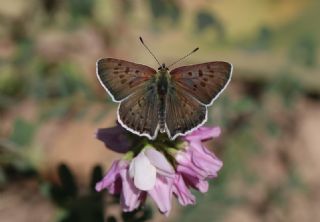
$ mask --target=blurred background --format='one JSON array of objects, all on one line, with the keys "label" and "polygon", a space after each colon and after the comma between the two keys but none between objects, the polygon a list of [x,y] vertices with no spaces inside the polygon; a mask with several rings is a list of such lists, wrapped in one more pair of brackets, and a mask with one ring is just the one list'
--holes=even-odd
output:
[{"label": "blurred background", "polygon": [[[320,59],[319,55],[320,33],[320,1],[314,0],[214,0],[210,1],[164,0],[0,0],[0,222],[65,221],[200,221],[246,222],[263,221],[320,221],[320,135]],[[218,178],[211,183],[209,192],[205,194],[196,193],[197,205],[183,208],[175,201],[172,213],[168,218],[161,216],[150,201],[145,208],[131,214],[121,214],[117,198],[93,191],[94,184],[110,166],[111,161],[122,157],[108,150],[94,136],[96,129],[115,125],[117,104],[113,103],[96,79],[95,62],[100,57],[116,57],[157,68],[157,64],[137,40],[140,35],[162,62],[171,63],[197,46],[201,49],[177,66],[219,60],[231,62],[234,66],[233,78],[230,85],[210,109],[208,125],[220,125],[223,130],[222,137],[208,144],[224,162],[224,166]]]}]

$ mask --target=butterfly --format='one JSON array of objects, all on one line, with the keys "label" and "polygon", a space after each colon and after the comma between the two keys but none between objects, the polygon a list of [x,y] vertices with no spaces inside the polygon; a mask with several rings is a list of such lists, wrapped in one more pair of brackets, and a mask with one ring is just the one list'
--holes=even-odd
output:
[{"label": "butterfly", "polygon": [[179,67],[169,71],[170,66],[183,59],[199,49],[197,48],[185,56],[169,66],[160,63],[140,37],[140,40],[159,64],[158,71],[145,65],[135,63],[119,59],[109,58],[103,58],[98,60],[96,64],[96,71],[97,77],[101,84],[111,97],[114,102],[120,103],[117,112],[118,122],[125,128],[135,134],[141,136],[145,136],[149,139],[154,140],[157,136],[158,132],[167,133],[168,137],[173,140],[179,136],[187,134],[201,126],[206,122],[208,113],[208,108],[217,98],[227,86],[231,79],[233,67],[229,62],[217,61]]}]

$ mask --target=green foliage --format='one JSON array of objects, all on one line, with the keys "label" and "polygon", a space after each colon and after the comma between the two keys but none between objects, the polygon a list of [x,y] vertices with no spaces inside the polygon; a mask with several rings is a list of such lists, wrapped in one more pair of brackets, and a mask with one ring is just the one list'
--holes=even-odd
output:
[{"label": "green foliage", "polygon": [[269,135],[270,135],[274,137],[279,136],[281,132],[281,131],[278,125],[275,121],[271,120],[268,120],[267,124],[266,122],[266,129]]},{"label": "green foliage", "polygon": [[259,30],[258,28],[257,36],[251,41],[250,41],[246,44],[246,48],[253,52],[261,50],[269,50],[272,48],[272,44],[274,40],[274,33],[272,29],[267,26],[262,26]]},{"label": "green foliage", "polygon": [[98,166],[94,168],[92,173],[91,182],[90,181],[91,186],[88,192],[82,195],[79,194],[77,186],[73,175],[69,168],[63,164],[58,167],[58,173],[60,180],[60,184],[51,184],[50,195],[54,203],[61,207],[65,212],[64,217],[58,221],[63,222],[76,221],[80,222],[83,221],[97,221],[95,222],[103,221],[103,198],[102,193],[96,192],[92,186],[94,184],[102,178],[102,169]]},{"label": "green foliage", "polygon": [[33,141],[37,128],[36,124],[26,121],[21,118],[17,118],[14,123],[12,132],[9,138],[3,139],[0,138],[0,186],[4,186],[9,183],[13,180],[19,178],[25,178],[32,177],[37,174],[37,172],[32,162],[28,156],[29,149]]},{"label": "green foliage", "polygon": [[209,12],[205,10],[202,10],[197,12],[195,20],[196,30],[199,33],[203,32],[206,30],[212,30],[217,33],[218,36],[221,41],[224,37],[224,29],[222,23],[217,17],[216,15],[211,12]]},{"label": "green foliage", "polygon": [[19,49],[13,61],[9,60],[9,61],[3,64],[0,63],[0,111],[5,110],[11,106],[18,102],[26,96],[25,94],[28,86],[26,83],[27,70],[25,64],[26,62],[30,60],[28,53],[32,52],[31,51],[31,45],[30,41],[24,40],[19,42],[18,49]]},{"label": "green foliage", "polygon": [[18,49],[16,54],[12,62],[13,62],[14,66],[19,70],[18,74],[23,75],[21,74],[26,74],[28,70],[28,69],[25,68],[30,64],[30,56],[33,55],[34,55],[34,43],[31,39],[30,41],[26,35],[24,39],[19,41],[18,44]]},{"label": "green foliage", "polygon": [[164,1],[166,0],[149,0],[149,3],[152,14],[154,19],[157,20],[161,19],[162,18],[169,18],[172,22],[173,24],[177,24],[177,23],[179,20],[181,15],[181,11],[177,2],[174,0]]},{"label": "green foliage", "polygon": [[266,48],[270,47],[272,37],[272,33],[271,29],[265,26],[263,27],[259,30],[258,39],[257,38],[258,42],[258,43],[261,48]]},{"label": "green foliage", "polygon": [[32,84],[29,88],[30,92],[36,99],[43,100],[60,98],[73,96],[77,93],[82,93],[86,96],[90,96],[91,93],[89,88],[86,84],[84,80],[79,75],[75,68],[70,64],[66,63],[62,63],[58,65],[54,64],[49,64],[42,61],[37,65],[37,74],[33,76],[34,80],[31,82]]},{"label": "green foliage", "polygon": [[0,140],[0,188],[4,187],[12,182],[14,182],[17,180],[27,178],[29,179],[37,176],[37,171],[31,163],[30,159],[26,156],[27,149],[20,149],[20,147],[8,140],[8,141],[4,140]]},{"label": "green foliage", "polygon": [[278,78],[275,79],[275,81],[271,82],[268,87],[268,91],[275,94],[280,96],[284,105],[289,108],[293,106],[295,101],[301,94],[303,89],[301,84],[294,76],[290,75],[290,72],[281,72],[283,73],[279,73]]},{"label": "green foliage", "polygon": [[36,126],[32,123],[26,121],[20,118],[19,118],[14,122],[13,131],[10,138],[10,139],[13,143],[20,147],[25,147],[31,144],[34,135],[36,131]]},{"label": "green foliage", "polygon": [[83,17],[91,17],[93,14],[93,9],[95,4],[95,0],[67,0],[68,8],[72,16],[75,20],[80,18]]},{"label": "green foliage", "polygon": [[309,37],[302,37],[296,42],[294,44],[290,50],[289,53],[289,57],[294,63],[299,64],[303,66],[310,67],[314,67],[317,63],[317,43],[313,38]]},{"label": "green foliage", "polygon": [[0,77],[0,95],[4,97],[12,98],[20,96],[23,90],[24,85],[23,84],[23,83],[19,77],[19,75],[13,73],[8,70],[7,71],[3,70],[0,71],[2,71]]}]

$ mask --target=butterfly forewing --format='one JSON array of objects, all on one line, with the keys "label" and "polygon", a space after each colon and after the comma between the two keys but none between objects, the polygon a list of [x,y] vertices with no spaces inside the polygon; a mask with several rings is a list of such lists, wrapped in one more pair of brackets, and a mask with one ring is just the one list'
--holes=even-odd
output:
[{"label": "butterfly forewing", "polygon": [[142,87],[153,77],[156,72],[155,70],[147,66],[126,61],[117,59],[107,58],[105,59],[101,59],[97,61],[97,75],[100,82],[103,86],[109,93],[115,101],[120,101],[138,90]]},{"label": "butterfly forewing", "polygon": [[156,85],[151,81],[150,85],[140,89],[135,93],[131,95],[122,101],[121,102],[118,111],[118,118],[121,124],[125,127],[130,131],[137,134],[146,136],[150,139],[154,139],[157,136],[159,118],[158,120],[158,102],[156,90]]},{"label": "butterfly forewing", "polygon": [[200,125],[206,120],[207,110],[206,106],[200,103],[190,95],[184,92],[180,89],[173,86],[168,91],[166,107],[166,124],[169,136],[171,139],[175,139],[177,136],[186,134],[186,133]]},{"label": "butterfly forewing", "polygon": [[226,62],[216,61],[218,62],[212,62],[194,65],[180,67],[175,69],[170,72],[172,82],[176,84],[178,88],[182,89],[202,103],[206,105],[210,105],[224,88],[225,88],[230,80],[232,71],[232,65]]}]

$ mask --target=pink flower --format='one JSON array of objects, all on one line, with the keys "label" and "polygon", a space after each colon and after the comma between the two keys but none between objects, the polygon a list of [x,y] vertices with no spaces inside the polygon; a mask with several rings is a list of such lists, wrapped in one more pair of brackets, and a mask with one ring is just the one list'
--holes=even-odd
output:
[{"label": "pink flower", "polygon": [[141,152],[131,161],[130,166],[130,175],[134,180],[134,185],[139,189],[147,192],[152,198],[156,203],[160,211],[165,214],[168,215],[171,209],[172,189],[173,180],[175,176],[175,172],[172,166],[164,156],[160,152],[149,146],[147,147]]},{"label": "pink flower", "polygon": [[162,213],[168,215],[171,209],[171,205],[173,181],[175,177],[174,169],[164,156],[158,151],[151,147],[147,147],[134,158],[130,162],[122,160],[115,161],[112,165],[106,176],[101,181],[96,184],[96,190],[99,191],[106,188],[112,194],[116,194],[121,192],[121,205],[124,211],[132,211],[140,206],[144,201],[147,194],[149,194],[155,202]]},{"label": "pink flower", "polygon": [[[180,204],[184,206],[195,203],[195,196],[191,193],[190,188],[194,188],[203,193],[208,191],[209,184],[207,180],[216,177],[218,172],[222,166],[222,162],[211,152],[204,146],[203,141],[214,138],[219,136],[221,131],[219,127],[200,127],[199,129],[182,138],[187,144],[185,147],[161,148],[161,152],[150,145],[146,145],[134,158],[132,150],[126,153],[125,160],[120,160],[114,161],[110,169],[104,178],[96,184],[96,190],[108,189],[111,194],[120,194],[120,203],[124,211],[132,211],[138,208],[145,200],[148,195],[153,199],[161,213],[168,215],[172,207],[171,201],[173,194],[177,198]],[[132,149],[133,144],[132,141],[125,141],[128,135],[120,126],[109,129],[102,129],[98,131],[97,136],[107,146],[114,150],[126,151]],[[165,156],[171,156],[170,163]],[[159,139],[158,143],[163,142]],[[175,169],[171,164],[174,163]]]},{"label": "pink flower", "polygon": [[205,180],[217,177],[217,172],[221,169],[222,165],[222,161],[220,160],[203,145],[202,142],[204,140],[210,139],[214,137],[218,137],[221,131],[219,127],[215,127],[211,128],[207,127],[200,127],[199,129],[184,137],[184,139],[189,143],[185,149],[178,152],[175,157],[178,164],[176,169],[182,176],[187,185],[191,186],[201,192],[207,192],[208,188],[208,182]]},{"label": "pink flower", "polygon": [[132,211],[140,206],[140,205],[144,200],[144,196],[142,192],[134,186],[133,181],[129,176],[128,170],[129,166],[128,162],[124,160],[118,160],[114,161],[110,169],[107,174],[101,181],[96,184],[96,190],[99,192],[104,189],[108,189],[111,194],[117,194],[121,193],[120,202],[124,212]]}]

